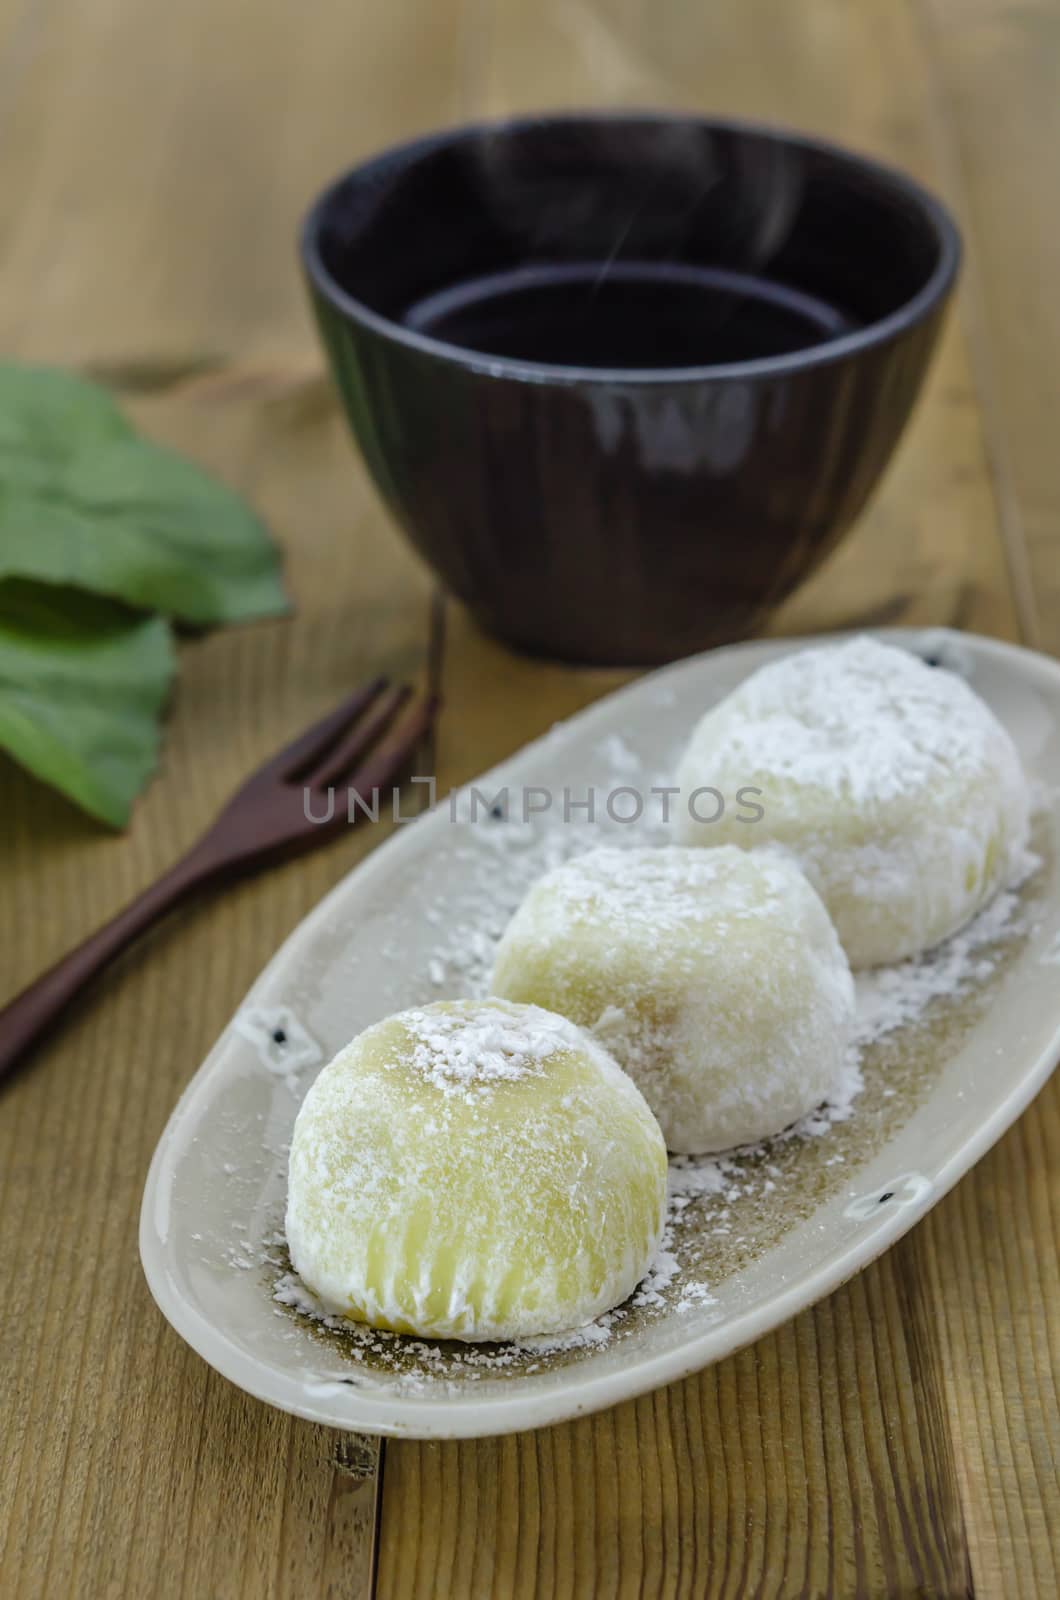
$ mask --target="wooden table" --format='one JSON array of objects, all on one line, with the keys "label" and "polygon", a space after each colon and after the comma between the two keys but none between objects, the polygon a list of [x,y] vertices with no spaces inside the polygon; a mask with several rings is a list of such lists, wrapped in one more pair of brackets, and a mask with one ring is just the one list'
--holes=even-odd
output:
[{"label": "wooden table", "polygon": [[[970,248],[960,304],[911,433],[872,508],[826,569],[774,621],[781,633],[886,621],[954,624],[1060,651],[1060,220],[1060,0],[400,0],[298,7],[292,0],[0,0],[0,348],[102,375],[145,426],[254,496],[285,545],[297,617],[186,643],[162,769],[124,838],[105,834],[5,762],[2,771],[2,992],[12,992],[165,867],[263,754],[371,671],[422,672],[431,585],[387,522],[351,452],[313,341],[294,264],[295,221],[314,186],[345,162],[399,136],[459,117],[549,105],[665,103],[794,122],[896,160],[945,192],[964,222]],[[0,1593],[6,1596],[455,1596],[1053,1596],[1060,1592],[1058,1183],[1060,1087],[1055,1080],[1001,1144],[902,1244],[832,1298],[723,1365],[611,1412],[530,1435],[448,1445],[350,1439],[266,1409],[216,1377],[166,1326],[150,1301],[136,1258],[137,1207],[150,1153],[177,1095],[273,947],[380,836],[371,828],[178,917],[136,951],[0,1101],[0,1220],[4,1285]],[[444,668],[448,708],[437,746],[440,785],[463,780],[620,680],[515,659],[450,609]]]}]

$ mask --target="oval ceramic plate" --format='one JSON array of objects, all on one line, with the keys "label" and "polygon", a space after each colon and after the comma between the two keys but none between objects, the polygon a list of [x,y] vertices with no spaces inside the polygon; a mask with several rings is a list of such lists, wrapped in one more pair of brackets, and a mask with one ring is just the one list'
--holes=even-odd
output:
[{"label": "oval ceramic plate", "polygon": [[[908,633],[891,638],[966,674],[1009,729],[1037,787],[1040,809],[1034,842],[1041,864],[1010,902],[1008,933],[996,938],[997,915],[979,933],[898,976],[911,1018],[864,1048],[864,1087],[848,1115],[728,1161],[684,1168],[667,1259],[631,1303],[560,1347],[438,1345],[326,1327],[298,1308],[282,1240],[287,1145],[300,1100],[319,1066],[358,1030],[402,1006],[483,989],[493,942],[529,880],[556,858],[609,837],[657,839],[662,800],[651,796],[655,823],[607,821],[607,798],[617,816],[635,808],[629,791],[666,782],[694,720],[759,665],[806,642],[757,643],[709,653],[644,678],[556,729],[477,782],[486,804],[462,795],[455,822],[447,805],[400,829],[322,902],[279,951],[185,1092],[159,1143],[146,1183],[139,1244],[148,1283],[165,1316],[196,1351],[235,1384],[278,1407],[342,1429],[439,1438],[484,1435],[540,1426],[612,1404],[693,1372],[764,1334],[840,1284],[910,1228],[1005,1131],[1045,1081],[1060,1050],[1060,905],[1053,844],[1060,801],[1060,666],[1021,649],[964,635]],[[601,821],[588,823],[583,805],[562,819],[562,791],[581,801],[593,786]],[[524,790],[534,812],[547,790],[553,807],[521,821]],[[922,997],[947,986],[954,971],[966,979],[963,992]]]}]

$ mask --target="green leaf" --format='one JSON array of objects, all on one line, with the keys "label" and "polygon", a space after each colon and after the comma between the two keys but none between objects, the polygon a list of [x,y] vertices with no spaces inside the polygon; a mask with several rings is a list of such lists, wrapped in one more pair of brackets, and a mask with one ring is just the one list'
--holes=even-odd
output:
[{"label": "green leaf", "polygon": [[74,447],[83,448],[134,432],[106,390],[62,371],[0,362],[0,482],[19,472],[25,472],[34,463],[66,460]]},{"label": "green leaf", "polygon": [[132,801],[156,766],[160,737],[158,719],[173,680],[174,656],[169,626],[162,618],[139,618],[105,599],[69,589],[13,580],[0,583],[0,745],[33,774],[53,785],[95,817],[118,827],[127,822]]},{"label": "green leaf", "polygon": [[262,522],[238,495],[184,459],[136,435],[103,389],[58,372],[0,364],[0,578],[17,576],[79,587],[198,624],[238,621],[287,611],[278,555]]}]

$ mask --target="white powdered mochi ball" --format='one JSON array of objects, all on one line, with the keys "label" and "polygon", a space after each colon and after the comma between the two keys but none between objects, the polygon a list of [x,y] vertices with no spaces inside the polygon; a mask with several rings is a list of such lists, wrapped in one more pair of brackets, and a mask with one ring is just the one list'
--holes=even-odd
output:
[{"label": "white powdered mochi ball", "polygon": [[[909,652],[860,637],[790,655],[759,670],[699,721],[677,774],[682,793],[680,836],[685,844],[783,845],[793,852],[823,899],[854,968],[894,962],[917,954],[941,942],[968,921],[1013,874],[1027,845],[1029,792],[1013,743],[994,715],[959,676],[927,665]],[[761,820],[748,823],[727,812],[717,823],[698,823],[691,817],[687,799],[697,787],[710,785],[726,796],[745,786],[760,789]]]},{"label": "white powdered mochi ball", "polygon": [[337,1055],[313,1084],[296,1120],[290,1156],[286,1232],[293,1265],[328,1309],[380,1329],[461,1340],[496,1340],[571,1330],[624,1300],[644,1276],[658,1247],[664,1217],[667,1163],[660,1129],[639,1091],[603,1048],[563,1018],[531,1006],[461,1000],[405,1011],[368,1029]]},{"label": "white powdered mochi ball", "polygon": [[492,987],[498,995],[548,1006],[592,1030],[642,1089],[673,1152],[692,1153],[722,1150],[775,1133],[823,1102],[839,1078],[854,1019],[854,991],[850,970],[824,906],[796,865],[780,854],[723,847],[707,851],[676,848],[597,849],[548,872],[532,887],[504,934],[496,958]]}]

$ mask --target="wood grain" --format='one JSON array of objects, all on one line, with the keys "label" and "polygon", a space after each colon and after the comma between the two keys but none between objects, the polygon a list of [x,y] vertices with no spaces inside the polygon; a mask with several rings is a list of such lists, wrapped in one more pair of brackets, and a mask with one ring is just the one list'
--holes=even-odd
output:
[{"label": "wood grain", "polygon": [[902,1381],[905,1372],[931,1373],[930,1318],[896,1251],[884,1263],[770,1338],[701,1375],[589,1419],[525,1436],[460,1444],[387,1445],[379,1595],[664,1596],[963,1594],[968,1590],[967,1550],[939,1392]]},{"label": "wood grain", "polygon": [[[1018,1570],[1026,1593],[1054,1593],[1057,1551],[1047,1509],[1059,1503],[1053,1452],[1060,1437],[1047,1306],[1033,1307],[1025,1279],[971,1248],[954,1259],[953,1236],[984,1231],[975,1173],[916,1235],[828,1302],[746,1354],[660,1397],[553,1431],[547,1456],[537,1438],[467,1446],[389,1445],[381,1522],[381,1594],[946,1594],[1005,1593],[1004,1573]],[[902,164],[949,193],[954,172],[935,75],[917,10],[888,3],[784,9],[760,0],[688,12],[674,0],[656,5],[504,2],[495,6],[484,75],[490,113],[545,103],[662,101],[790,122],[837,135]],[[800,632],[880,621],[949,624],[1018,637],[1022,618],[1011,575],[1019,529],[1001,518],[993,409],[983,401],[975,302],[950,328],[917,419],[877,500],[829,565],[774,618],[774,631]],[[449,694],[496,760],[504,752],[488,702],[513,700],[512,670],[468,628],[450,640]],[[1055,1257],[1019,1181],[1013,1134],[991,1158],[1030,1260]],[[529,721],[502,720],[513,747],[546,725],[552,703],[537,668],[523,666]],[[649,1463],[664,1460],[695,1489],[663,1503]],[[499,1518],[504,1480],[520,1485],[515,1529]],[[812,1350],[817,1363],[808,1392],[799,1381],[798,1350]],[[660,1527],[673,1529],[659,1549],[622,1533]],[[1055,1085],[1023,1122],[1033,1128],[1055,1100]],[[1014,1356],[1010,1317],[1026,1332]],[[614,1441],[632,1433],[638,1446],[622,1454]],[[1029,1444],[1026,1455],[1011,1446],[1013,1430]],[[713,1546],[701,1529],[723,1527]]]},{"label": "wood grain", "polygon": [[1060,137],[1060,0],[1038,0],[1025,6],[1006,0],[917,0],[924,54],[934,81],[941,152],[969,244],[964,304],[982,408],[987,424],[1000,530],[1008,553],[1027,643],[1055,652],[1060,648],[1060,573],[1055,535],[1060,517],[1060,488],[1053,458],[1054,418],[1059,394],[1056,353],[1060,346],[1060,307],[1054,290],[1060,273],[1060,231],[1054,207],[1042,201],[1055,182],[1055,163]]},{"label": "wood grain", "polygon": [[[263,1408],[216,1377],[166,1330],[146,1293],[136,1251],[137,1214],[147,1159],[177,1095],[268,953],[374,841],[369,830],[356,831],[326,850],[176,916],[125,960],[4,1097],[0,1121],[0,1214],[8,1279],[2,1367],[8,1467],[0,1489],[0,1594],[246,1595],[368,1592],[375,1484],[335,1467],[336,1437]],[[291,391],[249,381],[214,380],[135,407],[152,430],[206,461],[222,462],[288,536],[289,580],[299,606],[298,620],[250,627],[186,643],[163,767],[125,839],[107,837],[6,764],[3,769],[4,989],[13,990],[160,870],[192,838],[242,773],[372,670],[409,674],[422,668],[429,586],[398,542],[382,538],[350,471],[348,445],[329,399],[300,430]],[[349,595],[365,607],[350,617]]]},{"label": "wood grain", "polygon": [[[358,152],[452,117],[549,104],[672,103],[800,123],[897,160],[945,191],[968,229],[971,270],[918,416],[875,503],[825,569],[773,619],[781,633],[886,621],[955,624],[1060,648],[1057,483],[1051,435],[1060,334],[1053,297],[1060,227],[1044,194],[1056,180],[1060,0],[804,0],[714,0],[395,0],[386,6],[303,10],[274,0],[0,3],[0,343],[8,352],[83,366],[113,382],[144,426],[250,492],[284,540],[296,617],[186,642],[162,771],[123,838],[107,836],[5,762],[0,768],[0,990],[11,993],[170,862],[254,762],[370,671],[422,672],[428,643],[429,578],[391,531],[350,449],[316,353],[294,266],[293,227],[314,186]],[[0,1102],[0,1235],[7,1299],[0,1367],[6,1461],[0,1480],[0,1594],[16,1596],[404,1596],[1053,1595],[1060,1590],[1059,1088],[1054,1081],[1006,1139],[906,1241],[821,1306],[719,1367],[609,1413],[531,1435],[456,1445],[387,1444],[376,1469],[374,1448],[269,1411],[217,1378],[167,1329],[148,1298],[136,1257],[136,1217],[146,1164],[175,1097],[275,944],[378,837],[366,831],[178,917],[130,955]],[[571,671],[514,657],[449,608],[439,786],[466,779],[620,681],[623,674]]]}]

